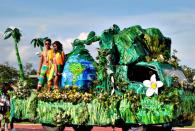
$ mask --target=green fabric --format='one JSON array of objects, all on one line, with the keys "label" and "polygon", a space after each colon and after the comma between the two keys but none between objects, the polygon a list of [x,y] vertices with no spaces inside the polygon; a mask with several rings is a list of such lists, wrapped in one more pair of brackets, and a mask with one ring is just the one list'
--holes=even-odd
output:
[{"label": "green fabric", "polygon": [[135,113],[134,115],[132,111],[133,109],[131,107],[131,103],[126,99],[122,99],[124,100],[121,100],[119,108],[120,115],[122,119],[123,119],[125,123],[136,123],[136,119],[135,116],[136,118]]},{"label": "green fabric", "polygon": [[138,82],[134,82],[136,83],[129,83],[128,88],[128,90],[133,90],[138,94],[145,94],[147,89],[143,84],[144,83]]},{"label": "green fabric", "polygon": [[71,124],[75,124],[82,125],[80,124],[95,125],[105,125],[114,124],[117,119],[118,119],[118,115],[116,109],[117,108],[112,106],[109,108],[104,108],[97,100],[93,100],[92,102],[87,104],[85,103],[81,103],[74,105],[71,103],[59,102],[47,103],[49,102],[38,101],[37,116],[39,116],[37,121],[41,123],[54,124],[53,118],[60,108],[64,110],[64,113],[69,114],[71,117]]},{"label": "green fabric", "polygon": [[119,64],[129,64],[134,62],[139,59],[144,57],[145,56],[145,52],[143,46],[140,44],[142,44],[139,39],[136,39],[144,33],[144,30],[140,27],[142,26],[133,26],[128,28],[127,28],[122,31],[118,34],[114,36],[114,43],[115,43],[120,54],[120,59]]},{"label": "green fabric", "polygon": [[42,86],[44,85],[44,80],[46,76],[46,73],[48,69],[48,66],[44,65],[41,67],[40,77],[39,75],[38,80],[38,84]]},{"label": "green fabric", "polygon": [[12,117],[14,114],[14,118],[25,120],[23,119],[31,119],[31,117],[28,113],[27,108],[27,100],[19,99],[15,99],[15,102],[12,103],[15,109],[16,110],[11,110],[12,112],[11,111]]},{"label": "green fabric", "polygon": [[164,73],[163,72],[163,68],[171,67],[169,66],[171,65],[161,63],[156,61],[151,61],[153,62],[138,62],[136,65],[148,67],[154,67],[157,73],[160,78],[160,79],[163,83],[169,87],[171,86],[169,85],[173,84],[170,82],[172,82],[172,78],[170,77],[165,77]]},{"label": "green fabric", "polygon": [[[104,102],[100,102],[97,98],[93,99],[90,103],[86,103],[82,102],[77,104],[72,104],[74,103],[60,101],[56,102],[46,102],[39,100],[37,101],[36,95],[32,94],[29,98],[25,99],[11,98],[11,120],[13,117],[22,120],[27,119],[36,122],[56,125],[55,117],[58,122],[57,124],[67,122],[65,123],[80,125],[115,125],[118,120],[122,119],[126,123],[132,123],[137,124],[135,123],[150,124],[158,124],[171,122],[177,118],[184,113],[194,113],[195,111],[194,100],[195,102],[194,93],[185,92],[183,95],[180,93],[182,100],[180,106],[176,108],[173,104],[165,102],[159,102],[160,96],[155,95],[152,97],[148,97],[141,95],[145,97],[141,97],[139,103],[140,105],[136,110],[132,105],[136,103],[131,103],[127,98],[123,97],[123,99],[111,99]],[[169,96],[173,96],[176,92],[174,91],[184,92],[176,90],[166,94]],[[67,116],[65,119],[57,117],[59,113],[63,114],[63,115]],[[174,100],[175,96],[174,98],[169,100]],[[110,103],[104,103],[108,101]]]},{"label": "green fabric", "polygon": [[195,113],[195,103],[194,105],[195,101],[195,93],[191,92],[187,91],[189,92],[185,92],[184,96],[183,94],[184,97],[182,97],[182,102],[181,106],[184,107],[186,108],[182,108],[182,112],[185,113]]},{"label": "green fabric", "polygon": [[116,78],[116,82],[121,82],[121,81],[125,82],[129,82],[127,75],[128,70],[128,66],[124,65],[117,65],[116,68],[115,78],[116,76],[115,80]]},{"label": "green fabric", "polygon": [[48,102],[38,101],[37,110],[36,109],[37,113],[37,117],[38,115],[37,120],[38,122],[48,124],[54,124],[53,119],[53,118],[58,112],[58,108],[62,108],[63,107],[65,103],[63,103],[57,104],[56,102],[50,103],[52,102]]},{"label": "green fabric", "polygon": [[157,98],[158,97],[147,98],[149,97],[144,97],[141,101],[141,105],[140,109],[139,109],[137,114],[138,120],[141,123],[146,124],[167,123],[172,121],[174,117],[173,113],[174,111],[173,105],[169,104],[164,104],[158,101]]},{"label": "green fabric", "polygon": [[117,106],[117,101],[113,101],[109,107],[107,107],[101,103],[96,99],[95,98],[92,102],[87,104],[88,106],[89,120],[88,124],[91,125],[114,125],[115,123],[119,118],[119,114],[118,114],[116,106]]},{"label": "green fabric", "polygon": [[12,121],[15,116],[14,112],[15,114],[15,108],[16,108],[15,104],[15,100],[16,99],[12,98],[10,100],[10,121]]},{"label": "green fabric", "polygon": [[32,93],[31,92],[31,96],[30,96],[28,100],[27,98],[27,103],[26,108],[28,115],[28,117],[32,120],[34,120],[36,116],[37,101],[37,99],[36,94]]},{"label": "green fabric", "polygon": [[60,73],[62,73],[63,69],[63,65],[57,65],[57,68]]},{"label": "green fabric", "polygon": [[106,50],[104,49],[111,50],[113,46],[113,34],[109,32],[105,31],[104,31],[101,36],[101,40],[100,45],[101,49],[103,49]]}]

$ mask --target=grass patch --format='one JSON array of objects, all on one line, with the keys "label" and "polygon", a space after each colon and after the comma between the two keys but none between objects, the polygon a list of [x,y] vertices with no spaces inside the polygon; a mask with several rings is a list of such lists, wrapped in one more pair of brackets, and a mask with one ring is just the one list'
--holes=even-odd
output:
[{"label": "grass patch", "polygon": [[193,120],[192,125],[188,126],[183,126],[186,128],[195,128],[195,120],[194,122]]}]

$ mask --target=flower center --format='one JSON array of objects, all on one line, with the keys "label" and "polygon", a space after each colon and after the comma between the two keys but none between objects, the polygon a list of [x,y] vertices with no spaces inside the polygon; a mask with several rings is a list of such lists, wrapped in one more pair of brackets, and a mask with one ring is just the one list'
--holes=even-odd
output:
[{"label": "flower center", "polygon": [[151,84],[151,88],[156,89],[157,85],[155,82]]}]

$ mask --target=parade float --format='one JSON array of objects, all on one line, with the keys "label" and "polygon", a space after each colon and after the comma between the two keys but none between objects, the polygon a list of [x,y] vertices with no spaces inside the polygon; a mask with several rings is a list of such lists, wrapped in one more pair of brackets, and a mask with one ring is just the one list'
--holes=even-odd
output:
[{"label": "parade float", "polygon": [[[163,35],[159,29],[155,28],[150,28],[144,29],[139,25],[126,28],[122,30],[116,25],[103,31],[101,35],[97,36],[92,30],[86,40],[75,39],[72,44],[73,50],[67,55],[60,83],[60,89],[49,92],[43,89],[37,92],[32,90],[28,87],[28,83],[24,80],[18,81],[16,91],[12,93],[11,100],[11,105],[10,118],[12,122],[19,120],[29,121],[57,127],[62,127],[66,125],[70,125],[78,129],[82,127],[99,126],[115,126],[124,127],[133,124],[139,124],[143,125],[173,123],[183,120],[191,120],[195,111],[195,106],[194,89],[189,88],[187,81],[183,73],[180,69],[177,62],[177,57],[171,54],[171,39]],[[84,45],[90,45],[95,42],[99,42],[98,56],[94,59]]]}]

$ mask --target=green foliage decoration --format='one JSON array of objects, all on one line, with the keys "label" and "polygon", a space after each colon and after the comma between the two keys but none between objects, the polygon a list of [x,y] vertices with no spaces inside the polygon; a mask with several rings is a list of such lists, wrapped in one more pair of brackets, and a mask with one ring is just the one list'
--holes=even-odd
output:
[{"label": "green foliage decoration", "polygon": [[78,88],[75,86],[71,87],[70,86],[69,90],[61,91],[55,90],[52,92],[42,91],[44,92],[39,92],[37,95],[38,99],[46,102],[60,102],[58,101],[70,102],[74,104],[77,104],[83,102],[87,103],[91,101],[93,97],[93,94],[92,93],[82,92],[78,92]]},{"label": "green foliage decoration", "polygon": [[59,109],[57,113],[54,115],[53,120],[54,124],[57,126],[59,126],[70,123],[71,122],[71,118],[70,114],[68,114],[65,112],[66,111],[61,108],[57,108]]},{"label": "green foliage decoration", "polygon": [[40,50],[43,51],[44,43],[45,40],[49,38],[47,37],[43,37],[45,38],[34,38],[31,42],[31,44],[35,47],[33,48],[40,47]]},{"label": "green foliage decoration", "polygon": [[7,28],[4,33],[4,39],[8,39],[8,38],[12,37],[14,41],[15,51],[16,49],[16,55],[18,63],[19,69],[19,75],[21,80],[24,80],[25,79],[23,67],[22,62],[20,57],[18,48],[18,44],[22,35],[19,29],[17,28],[12,28],[14,29],[10,28]]},{"label": "green foliage decoration", "polygon": [[108,59],[107,61],[106,57],[108,54],[108,50],[104,50],[100,49],[99,51],[98,49],[98,55],[97,59],[98,61],[95,65],[97,73],[97,79],[98,83],[96,88],[102,91],[102,90],[106,91],[110,91],[107,84],[107,77],[108,79],[107,74],[107,67]]},{"label": "green foliage decoration", "polygon": [[31,90],[30,91],[29,86],[26,80],[22,81],[24,80],[20,80],[17,82],[17,86],[15,87],[15,91],[14,95],[15,97],[24,99],[30,96]]}]

